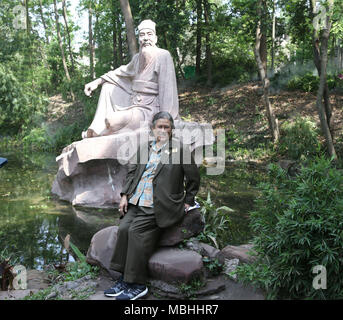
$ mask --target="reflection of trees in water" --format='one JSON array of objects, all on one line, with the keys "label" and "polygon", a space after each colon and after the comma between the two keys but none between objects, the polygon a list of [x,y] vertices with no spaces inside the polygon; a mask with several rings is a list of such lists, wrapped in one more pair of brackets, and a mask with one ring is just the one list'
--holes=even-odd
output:
[{"label": "reflection of trees in water", "polygon": [[57,171],[55,156],[40,154],[27,155],[18,153],[14,155],[5,154],[9,161],[5,168],[0,170],[0,253],[5,249],[12,259],[28,268],[40,269],[46,264],[66,261],[67,255],[62,243],[67,234],[71,234],[71,241],[86,255],[92,237],[97,231],[110,225],[119,224],[119,219],[114,210],[102,210],[74,209],[72,205],[50,200],[52,182]]},{"label": "reflection of trees in water", "polygon": [[108,210],[104,212],[100,212],[96,209],[83,209],[79,208],[71,207],[72,213],[68,215],[61,216],[58,223],[59,227],[59,236],[62,241],[64,240],[67,234],[70,234],[72,243],[77,246],[80,251],[86,255],[89,246],[92,238],[94,234],[98,231],[111,225],[114,225],[119,223],[115,217],[113,211]]},{"label": "reflection of trees in water", "polygon": [[18,263],[22,264],[27,268],[40,268],[44,265],[59,260],[61,249],[61,245],[58,239],[58,224],[55,216],[45,215],[39,212],[35,213],[28,209],[29,205],[26,201],[15,201],[13,207],[12,203],[8,205],[8,210],[5,215],[1,214],[0,225],[1,232],[0,239],[1,249],[5,249],[14,259],[18,259]]},{"label": "reflection of trees in water", "polygon": [[58,216],[46,214],[52,207],[48,197],[50,192],[53,175],[47,168],[57,166],[51,160],[52,156],[25,155],[19,154],[15,156],[8,155],[9,160],[8,167],[0,172],[0,199],[0,251],[5,250],[18,263],[22,264],[27,268],[40,268],[45,264],[58,261],[60,259],[62,246],[58,239]]}]

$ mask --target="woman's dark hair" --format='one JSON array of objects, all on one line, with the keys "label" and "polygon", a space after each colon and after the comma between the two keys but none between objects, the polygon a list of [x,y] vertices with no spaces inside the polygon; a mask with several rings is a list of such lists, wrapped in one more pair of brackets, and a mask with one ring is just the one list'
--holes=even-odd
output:
[{"label": "woman's dark hair", "polygon": [[173,117],[172,118],[171,114],[165,111],[162,111],[155,114],[152,120],[151,128],[154,128],[156,124],[157,120],[162,119],[166,119],[170,121],[171,127],[173,129],[175,129]]}]

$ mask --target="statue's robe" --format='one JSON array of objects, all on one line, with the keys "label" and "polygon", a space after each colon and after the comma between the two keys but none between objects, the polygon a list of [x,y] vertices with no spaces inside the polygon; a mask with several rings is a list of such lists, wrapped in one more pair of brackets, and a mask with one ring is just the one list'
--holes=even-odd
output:
[{"label": "statue's robe", "polygon": [[[97,108],[93,121],[89,128],[93,130],[98,136],[112,130],[110,133],[118,133],[126,129],[134,130],[140,127],[143,120],[147,125],[151,120],[154,114],[160,111],[166,111],[170,113],[175,120],[179,120],[179,107],[176,78],[173,60],[170,54],[167,50],[161,49],[156,47],[153,55],[150,61],[144,68],[140,68],[141,58],[139,52],[134,56],[129,64],[120,67],[101,76],[102,79],[106,81],[102,86]],[[105,118],[111,123],[110,119],[115,119],[120,122],[121,127],[119,131],[112,128],[106,128]],[[125,115],[120,113],[125,110]]]}]

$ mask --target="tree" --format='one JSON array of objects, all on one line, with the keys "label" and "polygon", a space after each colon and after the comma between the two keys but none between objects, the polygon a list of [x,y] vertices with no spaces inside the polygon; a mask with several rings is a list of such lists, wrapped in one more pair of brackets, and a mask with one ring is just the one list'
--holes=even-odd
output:
[{"label": "tree", "polygon": [[[266,5],[265,0],[258,0],[257,5],[257,16],[258,20],[256,28],[256,35],[254,52],[256,61],[258,67],[259,73],[263,86],[263,91],[264,103],[266,108],[269,126],[272,136],[274,143],[278,141],[279,137],[279,132],[278,121],[275,116],[274,111],[269,98],[269,90],[270,82],[267,75],[266,47],[265,42],[266,36],[265,32],[266,28],[262,26],[264,21],[266,20]],[[262,54],[261,51],[261,43],[265,43],[262,48]]]},{"label": "tree", "polygon": [[213,81],[212,76],[212,53],[211,49],[210,32],[210,6],[208,0],[203,0],[204,12],[206,33],[205,36],[206,58],[207,72],[207,84],[208,86],[212,86]]},{"label": "tree", "polygon": [[123,13],[124,16],[127,33],[127,37],[129,49],[131,57],[132,57],[138,52],[137,48],[137,44],[134,29],[133,19],[132,17],[131,8],[128,0],[119,0],[120,2],[121,9]]},{"label": "tree", "polygon": [[202,5],[202,0],[196,0],[196,13],[197,18],[196,31],[196,67],[195,71],[197,76],[199,76],[201,71],[201,56],[202,36],[202,16],[203,12]]},{"label": "tree", "polygon": [[[330,131],[330,123],[332,111],[331,110],[329,100],[329,95],[327,81],[327,69],[328,51],[328,47],[331,25],[331,18],[333,7],[333,0],[328,0],[327,3],[329,7],[328,11],[324,10],[322,25],[323,29],[321,35],[321,40],[319,37],[319,26],[317,23],[318,16],[314,17],[313,23],[314,27],[314,59],[320,78],[319,89],[318,87],[316,102],[316,106],[319,116],[322,129],[325,136],[326,142],[330,156],[337,160],[336,152],[334,147],[332,135]],[[311,0],[313,12],[316,12],[316,4],[315,0]],[[321,46],[319,50],[319,42]]]},{"label": "tree", "polygon": [[[59,19],[57,7],[56,0],[53,0],[54,6],[55,17],[56,27],[57,36],[63,65],[66,77],[68,82],[69,82],[70,84],[71,80],[68,68],[66,61],[64,49],[60,31]],[[73,92],[72,88],[70,88],[70,93],[73,101],[75,100],[75,96]]]},{"label": "tree", "polygon": [[67,17],[67,11],[66,4],[65,0],[62,0],[62,9],[65,26],[68,43],[69,55],[72,66],[72,72],[74,72],[75,68],[74,60],[73,55],[71,44],[70,30],[69,29]]},{"label": "tree", "polygon": [[92,79],[95,79],[95,51],[94,46],[95,48],[93,37],[93,20],[92,22],[93,12],[92,3],[93,2],[89,1],[88,6],[88,24],[89,40],[88,38],[89,43],[89,47],[90,67],[90,74]]}]

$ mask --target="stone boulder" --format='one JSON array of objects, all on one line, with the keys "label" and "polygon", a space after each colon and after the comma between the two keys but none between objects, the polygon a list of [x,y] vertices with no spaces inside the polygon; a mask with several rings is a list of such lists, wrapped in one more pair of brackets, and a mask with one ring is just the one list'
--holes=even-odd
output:
[{"label": "stone boulder", "polygon": [[[62,154],[56,158],[58,165],[58,171],[52,187],[52,193],[62,200],[68,201],[73,205],[97,208],[113,208],[117,206],[120,201],[120,194],[127,171],[127,162],[133,156],[137,149],[138,144],[149,139],[149,131],[145,126],[135,131],[126,131],[108,136],[102,136],[74,142],[62,150]],[[193,122],[180,121],[175,121],[175,128],[174,136],[179,138],[185,143],[190,145],[192,151],[207,145],[213,145],[214,137],[211,124],[200,124]],[[195,152],[195,161],[199,166],[202,162],[202,152]],[[183,134],[183,132],[189,132],[190,134]]]},{"label": "stone boulder", "polygon": [[[201,276],[203,272],[202,254],[189,250],[182,250],[177,248],[165,246],[172,246],[184,240],[188,236],[193,236],[203,229],[203,223],[201,219],[201,213],[196,209],[189,212],[185,217],[178,225],[167,228],[161,239],[159,244],[160,248],[154,253],[149,262],[149,267],[151,278],[169,282],[188,282],[196,276]],[[110,226],[99,231],[92,237],[86,258],[88,263],[99,266],[112,275],[113,273],[110,269],[110,263],[117,239],[118,226]]]},{"label": "stone boulder", "polygon": [[86,260],[89,264],[98,266],[108,271],[109,269],[110,263],[114,250],[115,245],[117,238],[118,226],[110,226],[99,231],[92,237],[90,245],[86,256]]},{"label": "stone boulder", "polygon": [[180,282],[184,283],[188,283],[194,278],[203,276],[203,267],[202,256],[195,252],[190,250],[183,250],[176,248],[167,248],[163,247],[158,249],[151,257],[149,261],[149,270],[151,278],[164,281],[168,283]]},{"label": "stone boulder", "polygon": [[255,260],[254,256],[249,254],[250,250],[253,254],[254,251],[252,249],[253,245],[252,244],[249,244],[245,245],[235,246],[229,245],[227,246],[221,250],[221,251],[225,258],[230,259],[238,259],[244,263],[251,263]]}]

